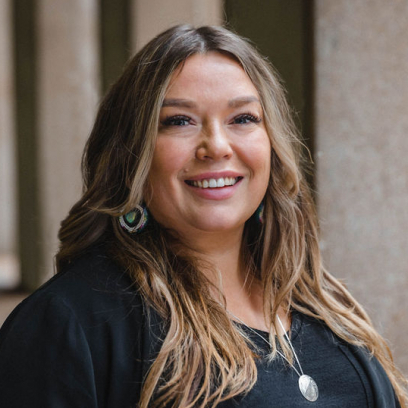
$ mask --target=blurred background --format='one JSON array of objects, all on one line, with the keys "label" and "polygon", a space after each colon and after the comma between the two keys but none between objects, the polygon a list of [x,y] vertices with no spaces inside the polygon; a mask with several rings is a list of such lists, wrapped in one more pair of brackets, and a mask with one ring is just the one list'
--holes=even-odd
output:
[{"label": "blurred background", "polygon": [[396,0],[178,0],[0,0],[0,324],[15,305],[53,274],[53,258],[58,248],[57,233],[60,223],[81,193],[80,159],[100,98],[118,75],[127,59],[156,34],[177,23],[225,25],[251,40],[279,71],[285,83],[305,144],[309,147],[314,163],[313,173],[308,176],[314,189],[321,226],[321,244],[326,266],[334,275],[346,282],[350,290],[366,308],[380,331],[389,341],[399,366],[408,374],[408,354],[405,350],[408,336],[408,233],[408,0]]}]

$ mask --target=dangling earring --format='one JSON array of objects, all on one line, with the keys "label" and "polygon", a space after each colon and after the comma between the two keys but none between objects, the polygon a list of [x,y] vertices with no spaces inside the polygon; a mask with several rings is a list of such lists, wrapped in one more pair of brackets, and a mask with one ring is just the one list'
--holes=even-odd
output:
[{"label": "dangling earring", "polygon": [[261,202],[257,209],[255,213],[255,218],[258,224],[261,225],[264,223],[263,214],[264,216],[264,204],[265,203]]},{"label": "dangling earring", "polygon": [[130,233],[136,233],[141,232],[144,228],[148,220],[148,213],[146,207],[138,205],[135,208],[126,214],[119,216],[119,222],[122,227]]}]

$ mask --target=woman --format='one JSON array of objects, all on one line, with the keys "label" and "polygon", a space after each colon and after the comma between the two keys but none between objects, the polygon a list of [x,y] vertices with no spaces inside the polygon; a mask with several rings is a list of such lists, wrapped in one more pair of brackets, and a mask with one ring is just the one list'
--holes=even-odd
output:
[{"label": "woman", "polygon": [[223,28],[177,26],[156,37],[137,54],[103,100],[83,159],[84,195],[63,222],[60,232],[61,247],[57,257],[58,274],[18,307],[2,328],[0,348],[0,405],[10,407],[279,407],[407,407],[403,378],[393,364],[389,350],[363,310],[344,287],[323,268],[319,254],[317,224],[309,191],[299,169],[299,144],[282,87],[266,61],[244,40]]}]

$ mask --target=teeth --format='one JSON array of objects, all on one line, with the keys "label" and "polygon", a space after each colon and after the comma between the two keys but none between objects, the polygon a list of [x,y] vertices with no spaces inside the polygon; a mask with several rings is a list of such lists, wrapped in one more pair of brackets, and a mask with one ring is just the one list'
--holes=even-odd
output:
[{"label": "teeth", "polygon": [[238,178],[230,177],[224,177],[226,178],[212,179],[208,179],[193,181],[191,183],[193,186],[201,188],[220,188],[226,186],[231,186],[235,184],[238,180]]}]

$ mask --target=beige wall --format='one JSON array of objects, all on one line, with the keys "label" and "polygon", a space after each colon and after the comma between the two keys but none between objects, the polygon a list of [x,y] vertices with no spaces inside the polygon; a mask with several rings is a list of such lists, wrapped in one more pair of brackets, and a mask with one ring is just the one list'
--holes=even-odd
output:
[{"label": "beige wall", "polygon": [[222,1],[218,0],[178,0],[174,1],[164,0],[132,0],[132,9],[133,25],[132,40],[134,50],[138,50],[156,35],[167,28],[177,24],[187,23],[195,26],[206,25],[219,25],[223,23],[222,6]]},{"label": "beige wall", "polygon": [[97,0],[39,0],[37,13],[38,17],[38,127],[39,149],[39,196],[42,219],[42,228],[38,238],[42,246],[44,263],[40,271],[43,280],[53,273],[53,257],[58,247],[57,235],[60,223],[76,200],[81,196],[81,182],[80,167],[81,155],[93,123],[99,97],[99,70],[98,5]]},{"label": "beige wall", "polygon": [[17,215],[16,184],[16,158],[14,122],[13,79],[12,46],[12,23],[11,4],[10,0],[0,0],[0,286],[7,287],[11,287],[18,283],[17,266],[18,268],[16,248],[17,243],[16,226],[15,220]]},{"label": "beige wall", "polygon": [[364,305],[381,331],[390,341],[397,356],[397,361],[408,374],[408,355],[406,348],[408,333],[407,315],[408,303],[408,55],[407,37],[408,29],[408,2],[393,0],[386,3],[381,0],[336,1],[316,0],[316,135],[318,203],[322,229],[322,246],[329,270],[347,283],[352,292]]}]

